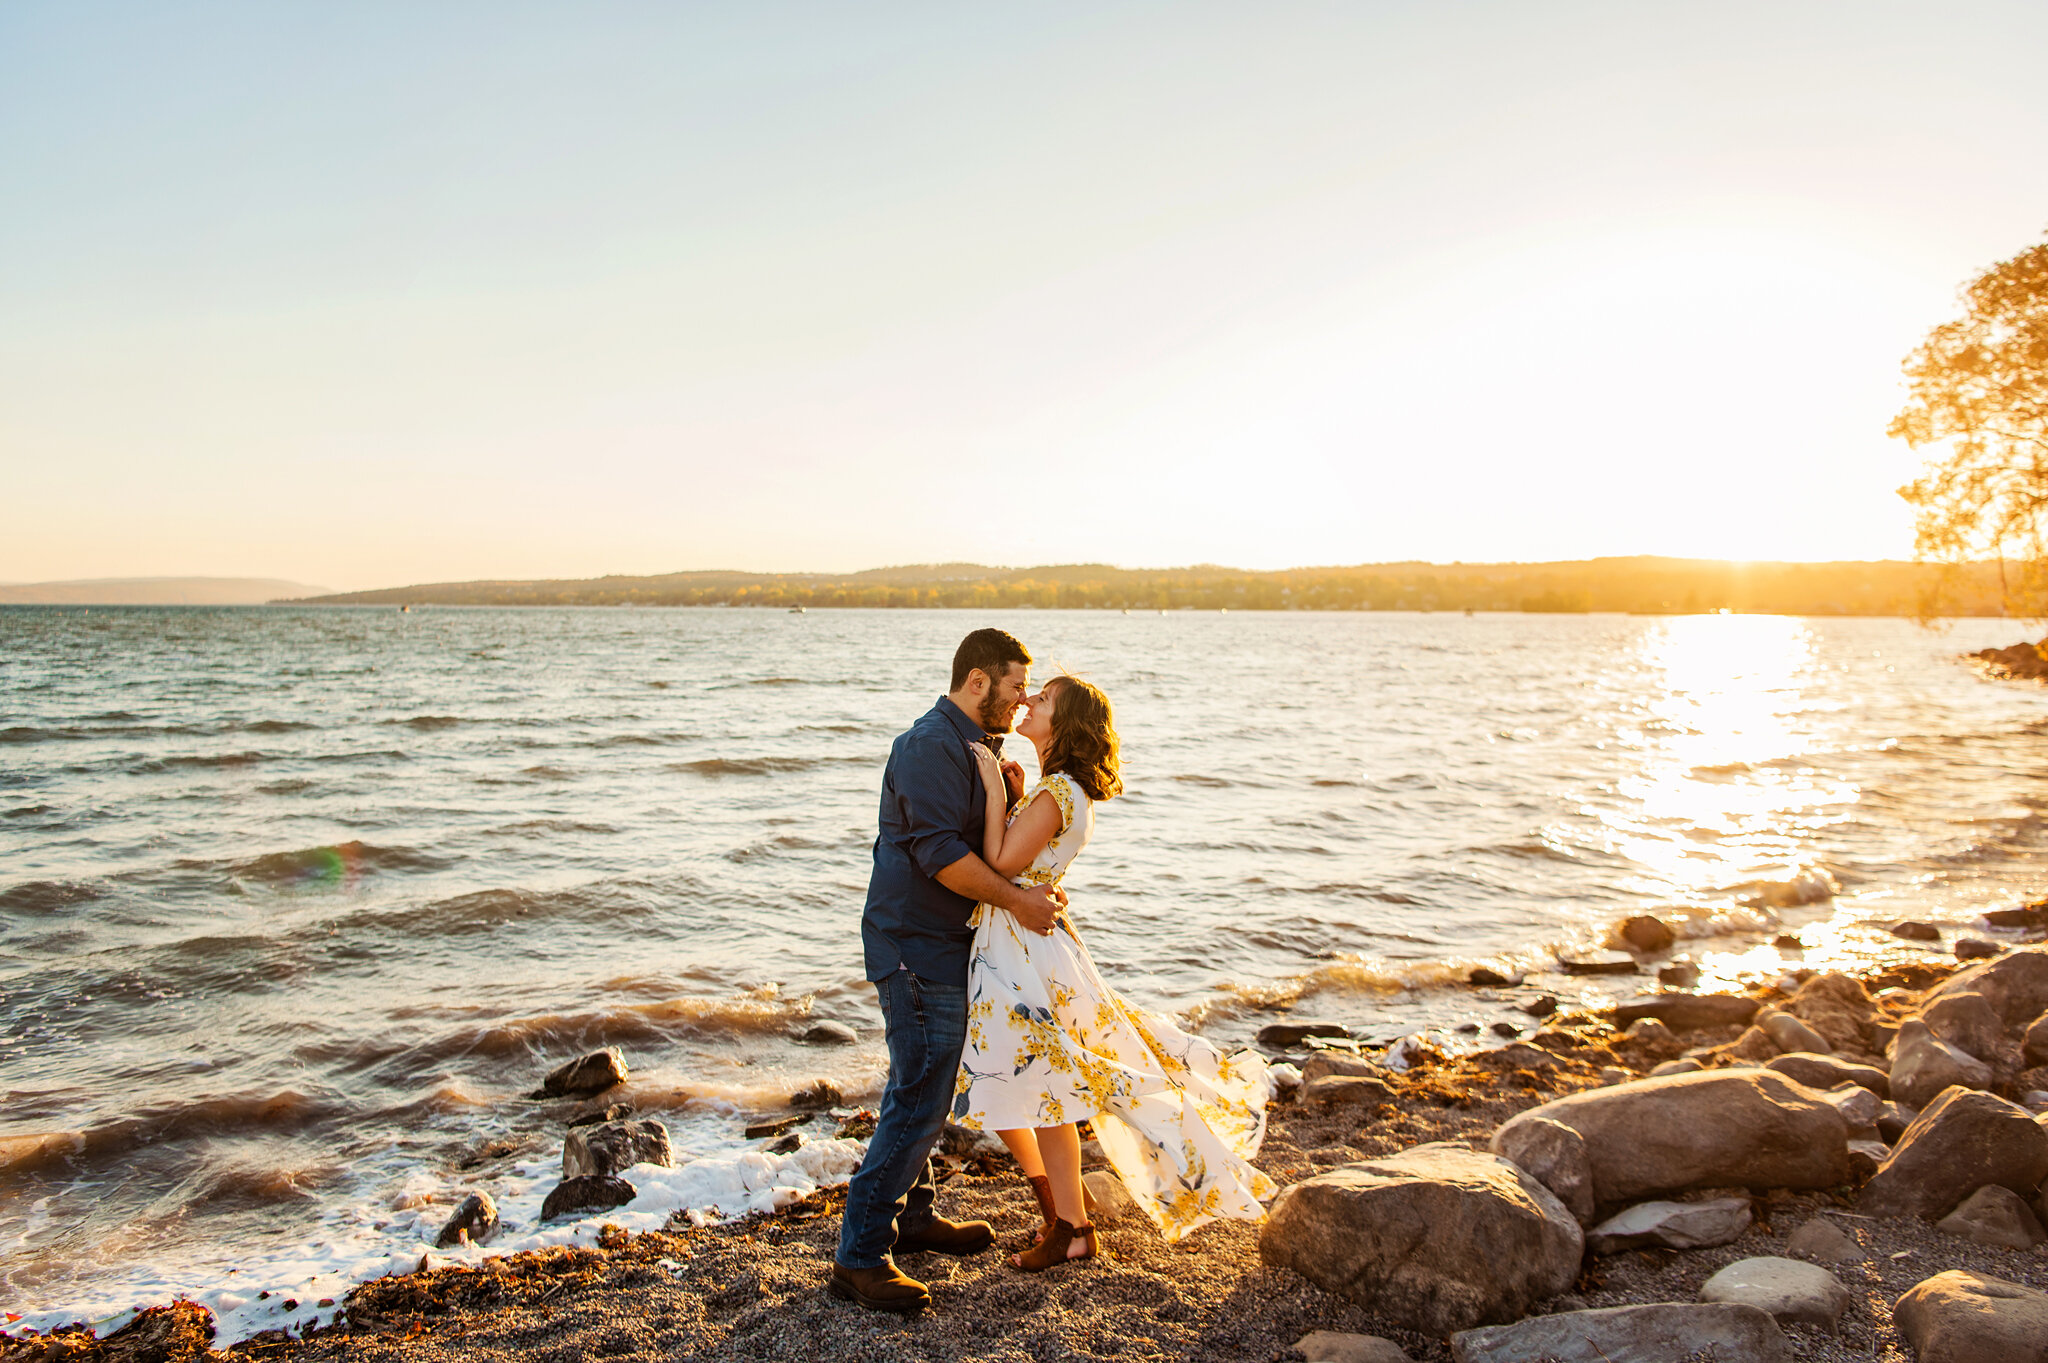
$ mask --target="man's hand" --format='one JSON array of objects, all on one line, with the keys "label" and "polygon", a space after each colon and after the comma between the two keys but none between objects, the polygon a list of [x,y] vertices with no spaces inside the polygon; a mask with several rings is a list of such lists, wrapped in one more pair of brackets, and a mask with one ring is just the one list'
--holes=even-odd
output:
[{"label": "man's hand", "polygon": [[1065,892],[1057,886],[1019,886],[1015,901],[1004,906],[1023,927],[1041,936],[1048,935],[1053,931],[1059,914],[1068,902]]},{"label": "man's hand", "polygon": [[1025,773],[1021,764],[1013,760],[1002,763],[1000,770],[1008,795],[1008,804],[1013,805],[1022,797],[1025,785]]}]

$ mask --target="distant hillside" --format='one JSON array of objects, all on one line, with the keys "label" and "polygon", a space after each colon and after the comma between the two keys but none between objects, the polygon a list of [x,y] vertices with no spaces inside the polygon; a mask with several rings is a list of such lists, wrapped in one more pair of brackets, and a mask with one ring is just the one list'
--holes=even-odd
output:
[{"label": "distant hillside", "polygon": [[1009,569],[970,564],[918,565],[844,574],[757,574],[710,571],[581,580],[485,581],[423,585],[311,598],[321,604],[560,606],[568,605],[1001,608],[1452,610],[1663,613],[1732,612],[1837,615],[1913,615],[1937,589],[1946,588],[1945,615],[2001,615],[1996,565],[1973,565],[1957,572],[1911,562],[1761,563],[1634,557],[1531,564],[1434,564],[1410,562],[1252,572],[1210,565],[1171,569],[1124,569],[1094,564]]},{"label": "distant hillside", "polygon": [[238,605],[261,604],[283,597],[317,596],[327,593],[324,587],[271,579],[194,577],[155,577],[151,578],[115,578],[0,585],[0,604],[163,605]]}]

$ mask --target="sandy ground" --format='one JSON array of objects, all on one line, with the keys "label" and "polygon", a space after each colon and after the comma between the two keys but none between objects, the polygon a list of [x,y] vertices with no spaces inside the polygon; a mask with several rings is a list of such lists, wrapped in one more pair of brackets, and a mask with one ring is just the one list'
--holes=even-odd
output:
[{"label": "sandy ground", "polygon": [[[993,1221],[999,1248],[968,1259],[906,1255],[902,1267],[931,1285],[935,1309],[909,1320],[873,1314],[825,1295],[842,1194],[834,1190],[777,1215],[724,1226],[607,1238],[604,1249],[563,1248],[369,1283],[350,1298],[348,1323],[305,1339],[260,1338],[229,1352],[229,1357],[441,1363],[445,1360],[929,1360],[1182,1359],[1218,1363],[1295,1359],[1299,1337],[1318,1329],[1385,1335],[1420,1360],[1449,1360],[1447,1344],[1399,1328],[1258,1259],[1256,1226],[1216,1224],[1171,1247],[1138,1219],[1105,1227],[1107,1258],[1032,1276],[1008,1269],[1002,1250],[1037,1224],[1036,1207],[1020,1177],[988,1158],[949,1161],[940,1203],[947,1215]],[[1786,1238],[1814,1213],[1828,1213],[1865,1248],[1865,1260],[1833,1269],[1857,1298],[1837,1337],[1796,1326],[1786,1331],[1800,1360],[1910,1360],[1890,1324],[1891,1302],[1914,1283],[1948,1268],[1965,1268],[2048,1289],[2048,1252],[1984,1249],[1913,1220],[1877,1221],[1855,1216],[1847,1188],[1831,1195],[1777,1195],[1756,1201],[1757,1223],[1738,1243],[1699,1252],[1643,1251],[1590,1260],[1574,1291],[1540,1308],[1553,1311],[1654,1301],[1692,1301],[1710,1274],[1738,1258],[1782,1252]],[[1618,1042],[1604,1025],[1581,1019],[1575,1031],[1543,1034],[1557,1064],[1519,1067],[1531,1052],[1511,1049],[1432,1064],[1409,1077],[1394,1103],[1321,1109],[1279,1104],[1258,1163],[1284,1184],[1332,1166],[1434,1140],[1483,1141],[1508,1116],[1562,1093],[1597,1085],[1602,1066],[1641,1072],[1657,1059]],[[137,1351],[75,1335],[0,1343],[0,1360],[189,1358],[190,1347]],[[1699,1198],[1743,1190],[1701,1190]]]}]

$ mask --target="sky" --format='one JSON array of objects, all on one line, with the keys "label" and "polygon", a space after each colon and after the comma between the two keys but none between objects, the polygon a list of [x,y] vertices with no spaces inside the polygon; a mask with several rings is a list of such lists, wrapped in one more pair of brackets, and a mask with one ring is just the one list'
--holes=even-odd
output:
[{"label": "sky", "polygon": [[2048,6],[2030,3],[1353,0],[1349,3],[595,3],[105,4],[18,0],[0,7],[0,581],[167,574],[262,575],[351,589],[426,581],[726,569],[833,571],[919,562],[1301,565],[1400,560],[1537,560],[1640,553],[1803,560],[1910,556],[1910,510],[1894,495],[1919,458],[1883,433],[1904,398],[1898,364],[1976,272],[2048,231]]}]

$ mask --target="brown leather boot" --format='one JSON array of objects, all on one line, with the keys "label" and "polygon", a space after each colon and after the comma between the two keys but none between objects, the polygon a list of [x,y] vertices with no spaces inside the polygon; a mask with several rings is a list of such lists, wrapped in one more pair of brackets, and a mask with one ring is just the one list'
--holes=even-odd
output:
[{"label": "brown leather boot", "polygon": [[1026,1176],[1034,1193],[1044,1222],[1019,1244],[1019,1248],[1028,1248],[1041,1243],[1058,1218],[1049,1176]]},{"label": "brown leather boot", "polygon": [[[1027,1272],[1040,1272],[1063,1263],[1076,1262],[1096,1257],[1099,1251],[1095,1229],[1091,1223],[1077,1226],[1057,1218],[1053,1227],[1038,1246],[1009,1258],[1011,1266]],[[1071,1247],[1077,1240],[1084,1243],[1084,1251],[1077,1255],[1071,1254]]]},{"label": "brown leather boot", "polygon": [[932,1302],[926,1286],[902,1273],[892,1261],[887,1260],[876,1268],[849,1268],[834,1261],[827,1288],[833,1296],[852,1301],[870,1310],[912,1314],[928,1308]]},{"label": "brown leather boot", "polygon": [[987,1249],[994,1243],[992,1226],[986,1221],[955,1222],[935,1215],[931,1220],[913,1230],[899,1231],[894,1247],[897,1252],[912,1252],[927,1251],[956,1256],[972,1255]]}]

